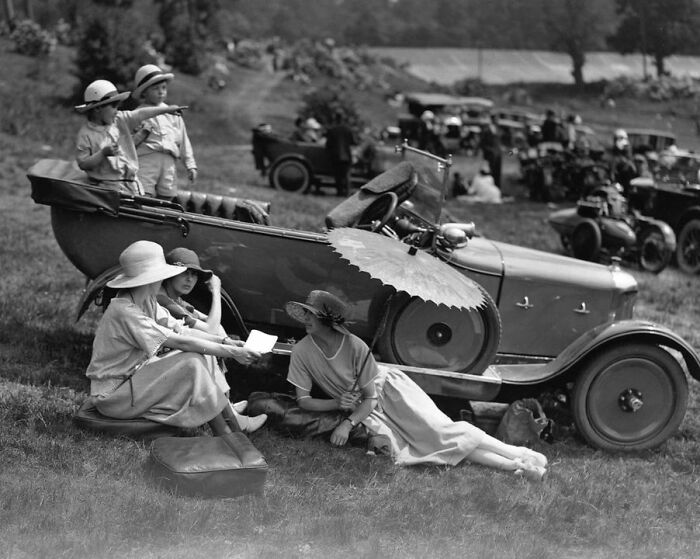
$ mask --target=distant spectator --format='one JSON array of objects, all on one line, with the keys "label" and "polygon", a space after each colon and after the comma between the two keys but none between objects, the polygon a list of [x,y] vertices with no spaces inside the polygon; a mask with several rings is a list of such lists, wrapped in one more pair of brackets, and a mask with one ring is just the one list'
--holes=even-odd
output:
[{"label": "distant spectator", "polygon": [[326,133],[326,150],[332,164],[337,192],[338,196],[347,196],[349,193],[351,169],[352,165],[352,146],[356,144],[356,140],[352,129],[347,125],[341,112],[335,112],[333,124]]},{"label": "distant spectator", "polygon": [[266,176],[267,169],[269,162],[266,157],[265,152],[265,137],[272,133],[272,128],[270,124],[262,123],[252,129],[252,151],[256,168],[262,177]]},{"label": "distant spectator", "polygon": [[459,200],[471,203],[475,202],[486,203],[502,203],[502,198],[500,190],[495,183],[490,171],[488,162],[483,162],[479,172],[472,180],[472,182],[465,196],[459,196]]},{"label": "distant spectator", "polygon": [[320,137],[321,125],[315,118],[311,117],[306,119],[298,118],[295,121],[296,129],[292,134],[291,139],[298,142],[317,143],[320,141]]},{"label": "distant spectator", "polygon": [[560,125],[553,110],[549,109],[546,113],[546,116],[541,128],[542,142],[557,142],[561,141]]},{"label": "distant spectator", "polygon": [[483,127],[480,138],[480,146],[485,161],[488,163],[491,175],[496,186],[500,189],[501,185],[502,154],[501,149],[501,144],[499,130],[496,124],[497,115],[491,115],[489,123]]}]

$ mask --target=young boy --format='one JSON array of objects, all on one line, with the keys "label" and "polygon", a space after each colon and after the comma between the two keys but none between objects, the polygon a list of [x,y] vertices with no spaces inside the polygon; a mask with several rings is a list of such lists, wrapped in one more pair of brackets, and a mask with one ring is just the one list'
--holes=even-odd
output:
[{"label": "young boy", "polygon": [[88,122],[79,130],[76,142],[76,160],[79,167],[86,172],[92,183],[114,189],[126,194],[142,195],[143,191],[137,177],[138,165],[136,149],[130,132],[144,120],[165,113],[178,113],[183,107],[173,106],[150,107],[131,111],[118,111],[118,105],[129,96],[129,92],[119,93],[114,85],[106,80],[97,80],[88,85],[84,93],[84,104],[75,107],[76,111],[87,116]]},{"label": "young boy", "polygon": [[[164,199],[172,199],[177,194],[176,169],[176,160],[182,159],[186,168],[190,185],[194,184],[197,176],[197,168],[183,118],[179,115],[163,114],[143,122],[143,128],[136,133],[143,138],[137,145],[137,152],[139,159],[139,179],[146,193]],[[141,67],[136,71],[132,96],[141,102],[140,107],[163,107],[168,93],[168,82],[174,78],[173,73],[164,73],[158,66],[150,64]]]}]

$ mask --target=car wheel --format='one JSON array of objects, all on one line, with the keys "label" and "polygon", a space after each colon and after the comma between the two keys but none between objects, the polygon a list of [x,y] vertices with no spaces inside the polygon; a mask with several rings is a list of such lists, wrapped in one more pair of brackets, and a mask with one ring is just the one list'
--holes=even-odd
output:
[{"label": "car wheel", "polygon": [[687,273],[694,274],[700,273],[700,219],[692,219],[685,224],[681,229],[678,236],[676,255],[678,266]]},{"label": "car wheel", "polygon": [[496,305],[486,291],[481,288],[486,302],[479,308],[468,311],[449,308],[402,294],[392,299],[384,331],[378,341],[377,347],[382,359],[388,362],[475,374],[481,374],[492,361],[500,342],[501,330],[501,321]]},{"label": "car wheel", "polygon": [[607,349],[591,360],[584,368],[575,382],[572,405],[574,418],[578,430],[591,445],[597,448],[613,451],[637,451],[658,446],[671,436],[678,428],[685,414],[688,396],[687,379],[680,365],[672,355],[660,347],[641,344],[629,343]]},{"label": "car wheel", "polygon": [[301,193],[305,192],[310,188],[312,181],[312,177],[310,169],[304,162],[297,159],[282,159],[284,160],[274,162],[269,172],[269,178],[270,184],[274,189],[290,192]]},{"label": "car wheel", "polygon": [[639,263],[641,268],[649,272],[657,274],[667,267],[672,257],[672,252],[665,240],[663,235],[658,229],[651,229],[642,233],[639,243],[640,250],[639,255]]},{"label": "car wheel", "polygon": [[571,248],[573,256],[576,258],[589,261],[596,261],[599,257],[602,245],[602,236],[600,228],[596,222],[591,219],[583,219],[573,230],[571,238]]}]

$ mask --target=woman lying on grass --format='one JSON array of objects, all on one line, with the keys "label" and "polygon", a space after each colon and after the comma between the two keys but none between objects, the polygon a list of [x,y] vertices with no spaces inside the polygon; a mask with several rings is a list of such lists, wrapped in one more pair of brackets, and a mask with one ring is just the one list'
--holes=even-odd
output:
[{"label": "woman lying on grass", "polygon": [[266,415],[251,417],[240,415],[228,400],[229,387],[216,358],[232,358],[243,364],[250,364],[259,358],[260,354],[243,347],[243,342],[207,332],[206,324],[200,322],[201,328],[188,328],[157,303],[156,298],[163,280],[184,273],[187,267],[166,264],[161,245],[148,241],[137,241],[126,248],[118,258],[123,271],[106,285],[120,290],[110,302],[96,330],[91,361],[85,374],[91,381],[90,393],[99,412],[108,417],[119,419],[143,418],[169,425],[186,428],[197,427],[208,422],[215,435],[223,435],[239,428],[246,432],[253,432],[265,422]]},{"label": "woman lying on grass", "polygon": [[[453,421],[443,413],[420,387],[398,369],[378,366],[365,343],[345,328],[346,307],[342,301],[328,292],[317,290],[310,293],[305,303],[289,302],[286,306],[287,314],[305,325],[307,335],[293,347],[287,380],[295,386],[298,405],[305,410],[318,411],[345,410],[350,414],[331,434],[331,443],[340,447],[347,442],[351,429],[361,422],[372,435],[382,435],[390,441],[392,457],[396,464],[405,465],[424,463],[455,465],[464,459],[490,467],[511,471],[532,480],[541,480],[546,472],[547,460],[545,456],[527,448],[505,444],[465,421]],[[325,392],[331,399],[312,398],[310,394],[313,384]]]}]

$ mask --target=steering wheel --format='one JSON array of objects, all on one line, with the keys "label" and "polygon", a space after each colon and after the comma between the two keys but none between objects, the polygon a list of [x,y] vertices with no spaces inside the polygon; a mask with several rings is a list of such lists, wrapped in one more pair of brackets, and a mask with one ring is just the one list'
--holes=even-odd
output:
[{"label": "steering wheel", "polygon": [[368,230],[372,232],[380,231],[388,222],[396,210],[398,203],[398,196],[393,192],[385,192],[375,199],[362,213],[355,224],[356,228]]}]

